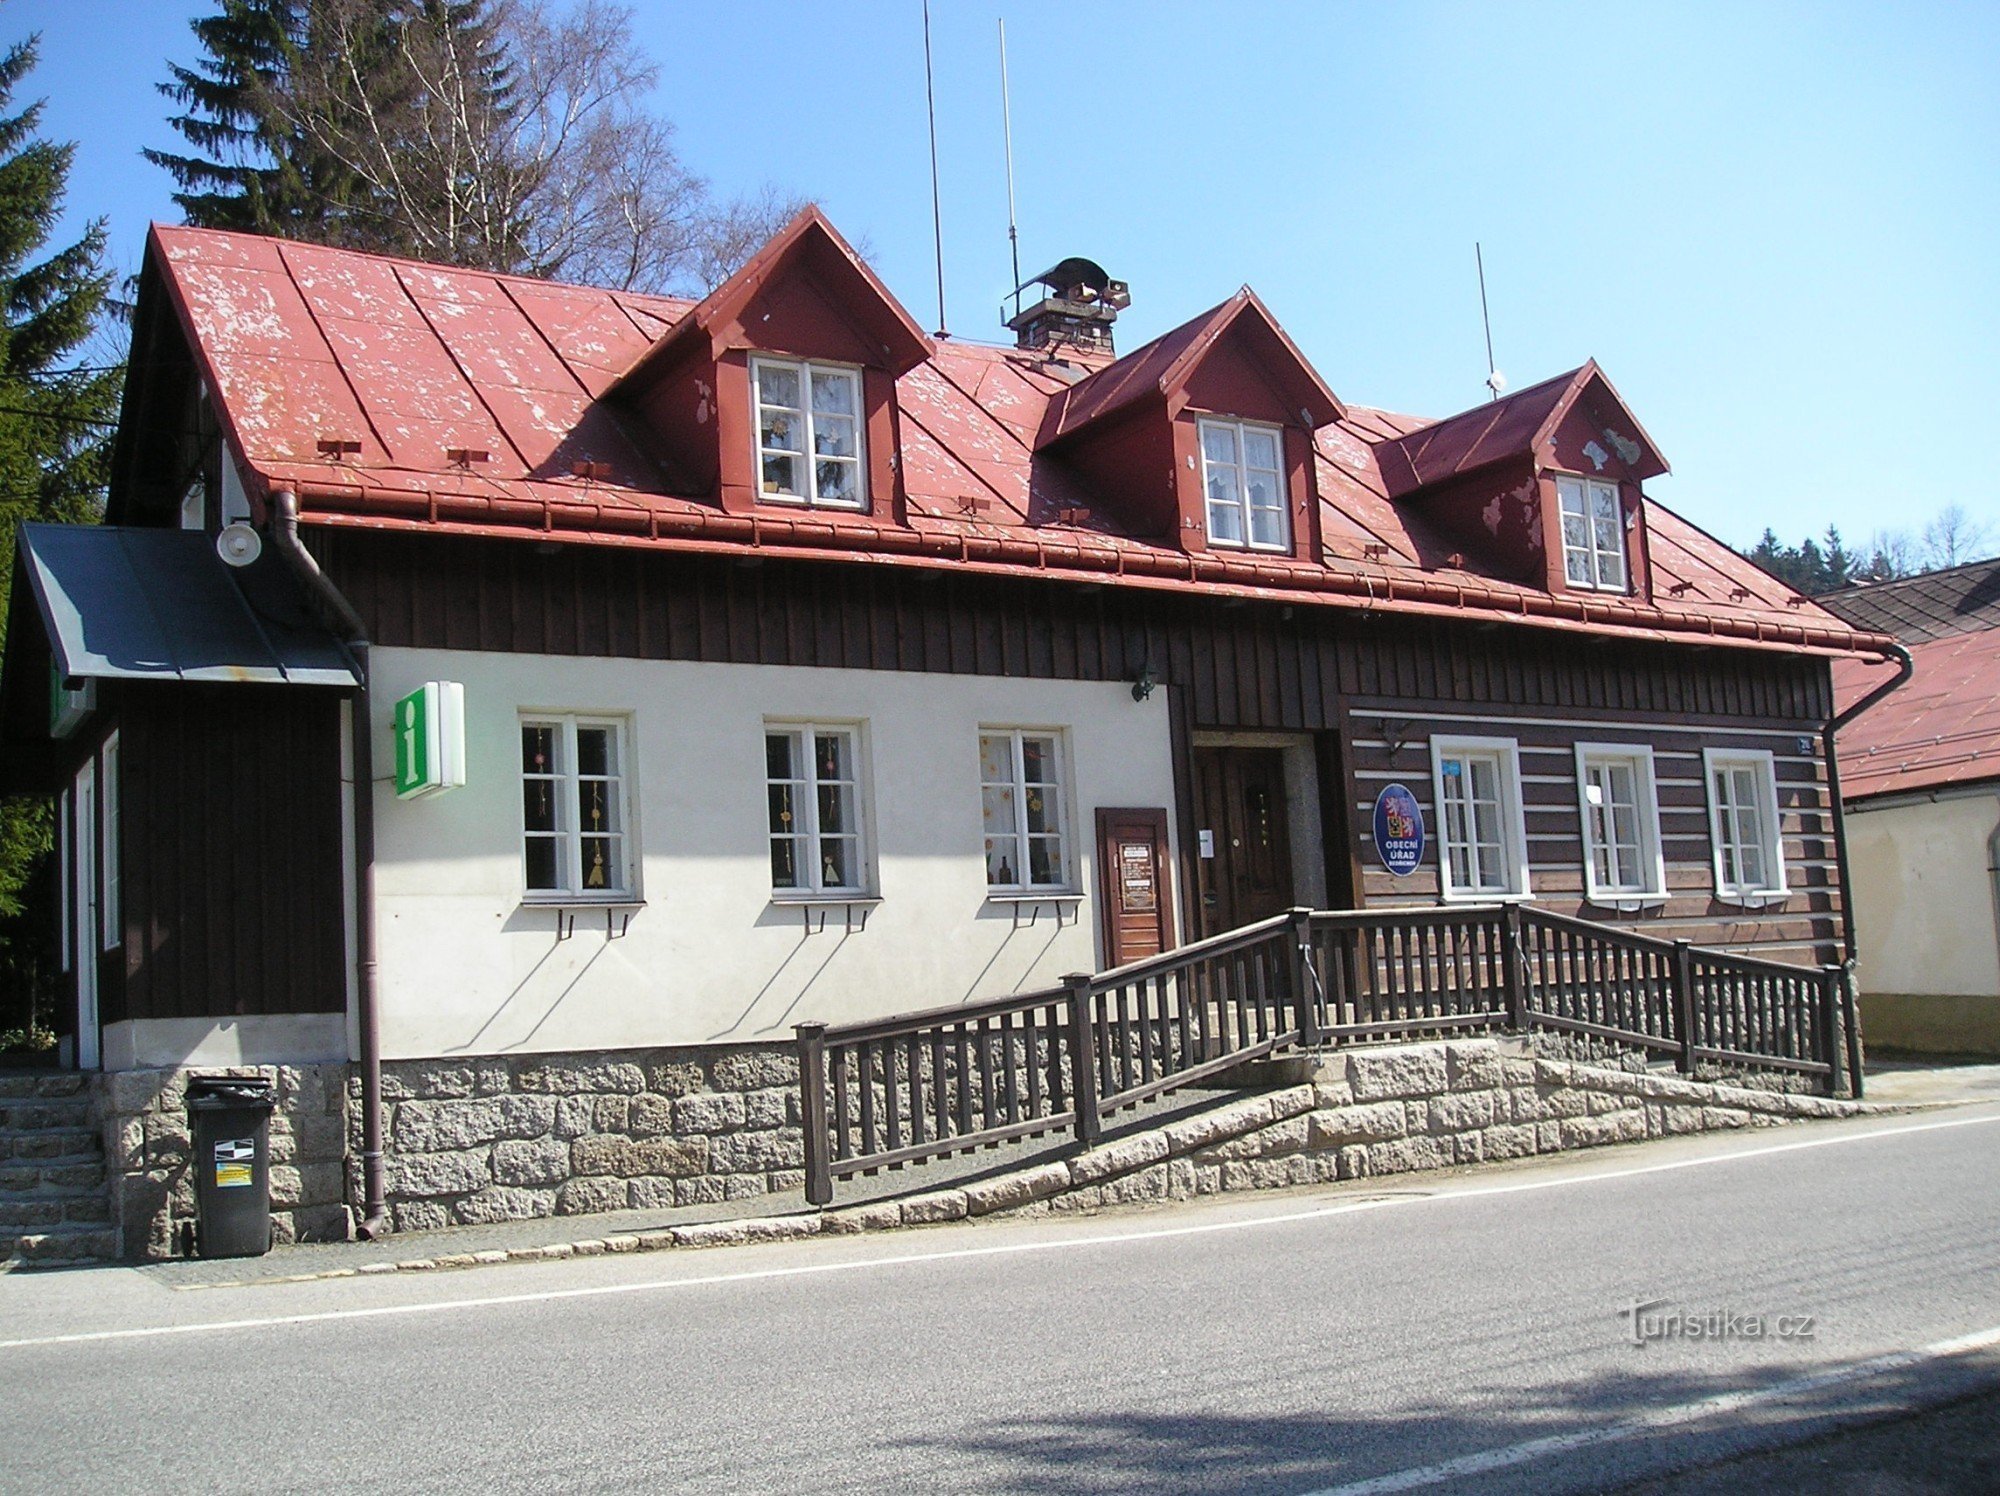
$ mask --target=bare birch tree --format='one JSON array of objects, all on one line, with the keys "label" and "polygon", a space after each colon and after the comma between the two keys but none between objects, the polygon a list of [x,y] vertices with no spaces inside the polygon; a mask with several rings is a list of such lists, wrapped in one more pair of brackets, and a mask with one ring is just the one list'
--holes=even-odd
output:
[{"label": "bare birch tree", "polygon": [[1985,553],[1991,539],[1991,527],[1972,518],[1960,505],[1953,503],[1944,508],[1922,529],[1923,559],[1934,569],[1948,568],[1979,558]]},{"label": "bare birch tree", "polygon": [[645,290],[709,290],[802,205],[774,190],[721,202],[674,148],[672,126],[644,108],[658,72],[633,43],[631,12],[606,0],[491,0],[300,0],[288,11],[294,36],[281,65],[258,71],[252,106],[267,124],[259,140],[292,143],[315,162],[320,178],[342,184],[342,201],[325,205],[326,240],[461,265]]}]

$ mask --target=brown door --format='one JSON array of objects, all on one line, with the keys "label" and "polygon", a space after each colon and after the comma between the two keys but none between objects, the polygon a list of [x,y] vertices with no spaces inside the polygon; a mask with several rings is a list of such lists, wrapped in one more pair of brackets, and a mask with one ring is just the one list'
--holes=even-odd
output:
[{"label": "brown door", "polygon": [[1274,748],[1196,748],[1194,755],[1196,786],[1197,860],[1201,873],[1203,935],[1215,935],[1289,909],[1294,901],[1282,751]]},{"label": "brown door", "polygon": [[1107,969],[1164,952],[1171,940],[1171,886],[1167,839],[1167,812],[1163,809],[1099,809],[1096,816],[1103,957]]}]

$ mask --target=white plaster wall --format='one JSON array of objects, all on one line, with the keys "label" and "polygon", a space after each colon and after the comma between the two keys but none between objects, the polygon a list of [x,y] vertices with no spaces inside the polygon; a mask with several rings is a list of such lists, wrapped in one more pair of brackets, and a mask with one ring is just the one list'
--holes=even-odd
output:
[{"label": "white plaster wall", "polygon": [[2000,996],[2000,947],[1988,861],[1988,840],[2000,819],[2000,796],[1980,795],[1848,812],[1846,823],[1855,910],[1860,984],[1864,993]]},{"label": "white plaster wall", "polygon": [[[1094,813],[1099,806],[1172,806],[1172,770],[1164,699],[1135,704],[1127,686],[908,673],[381,649],[372,652],[378,774],[393,763],[388,716],[395,700],[433,678],[465,684],[468,780],[464,788],[405,803],[377,784],[378,909],[384,1054],[405,1057],[788,1039],[800,1020],[848,1021],[1052,984],[1065,972],[1096,969]],[[621,714],[630,719],[634,774],[632,832],[641,851],[641,907],[622,938],[607,938],[603,914],[580,913],[571,939],[557,941],[555,912],[523,904],[518,716],[523,710]],[[864,723],[865,792],[880,903],[861,932],[846,933],[838,909],[811,935],[802,910],[771,901],[763,737],[767,719]],[[1058,931],[1046,905],[1033,926],[985,896],[977,739],[980,725],[1064,728],[1068,740],[1070,834],[1082,917]]]}]

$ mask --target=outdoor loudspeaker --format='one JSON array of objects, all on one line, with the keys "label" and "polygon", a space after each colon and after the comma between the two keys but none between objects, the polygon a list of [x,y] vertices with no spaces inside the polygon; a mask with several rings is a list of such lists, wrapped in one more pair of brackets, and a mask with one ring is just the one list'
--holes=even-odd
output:
[{"label": "outdoor loudspeaker", "polygon": [[218,555],[228,566],[241,568],[254,563],[261,554],[262,542],[258,531],[248,522],[236,521],[221,529],[217,535],[215,544]]}]

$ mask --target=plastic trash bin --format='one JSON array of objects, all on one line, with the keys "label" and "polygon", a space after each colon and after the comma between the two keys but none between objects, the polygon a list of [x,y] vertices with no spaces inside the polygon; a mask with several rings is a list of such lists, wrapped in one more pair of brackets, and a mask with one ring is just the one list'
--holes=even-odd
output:
[{"label": "plastic trash bin", "polygon": [[187,1104],[190,1116],[197,1205],[196,1253],[203,1259],[263,1255],[271,1248],[269,1169],[269,1122],[276,1105],[275,1084],[261,1077],[196,1077],[187,1082]]}]

